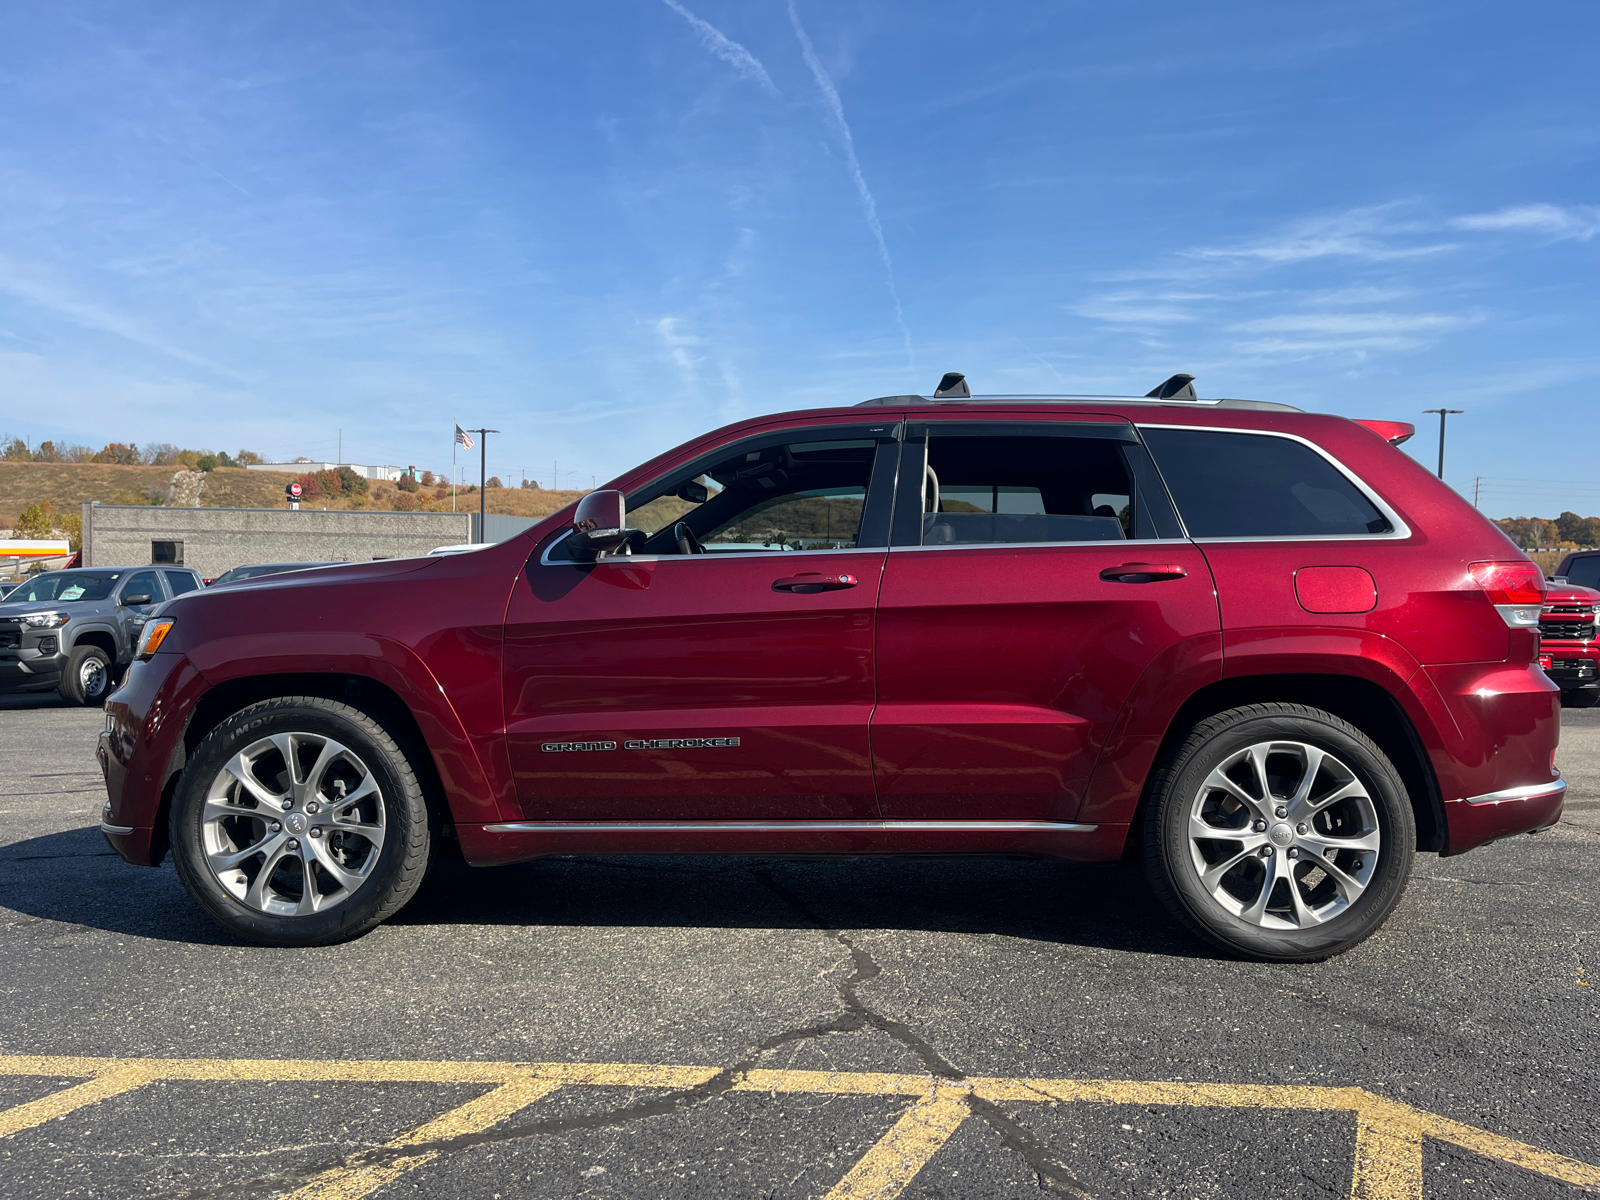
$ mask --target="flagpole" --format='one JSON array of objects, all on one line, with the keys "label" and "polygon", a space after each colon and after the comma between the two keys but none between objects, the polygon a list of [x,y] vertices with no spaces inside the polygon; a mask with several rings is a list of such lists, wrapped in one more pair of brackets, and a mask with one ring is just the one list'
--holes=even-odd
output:
[{"label": "flagpole", "polygon": [[451,485],[452,507],[452,512],[456,512],[456,445],[459,443],[457,438],[453,433],[452,444],[452,481]]}]

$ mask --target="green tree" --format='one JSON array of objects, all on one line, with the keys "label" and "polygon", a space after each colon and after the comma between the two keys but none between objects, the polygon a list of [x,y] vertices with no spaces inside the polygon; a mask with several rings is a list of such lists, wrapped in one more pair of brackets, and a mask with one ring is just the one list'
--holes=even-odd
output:
[{"label": "green tree", "polygon": [[39,540],[48,539],[56,527],[57,514],[51,500],[46,499],[30,504],[23,509],[11,534],[18,538]]}]

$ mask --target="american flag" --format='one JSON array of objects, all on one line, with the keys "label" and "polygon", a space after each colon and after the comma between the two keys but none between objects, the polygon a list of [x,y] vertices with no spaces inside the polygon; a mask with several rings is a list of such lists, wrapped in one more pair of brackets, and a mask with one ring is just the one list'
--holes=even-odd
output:
[{"label": "american flag", "polygon": [[475,444],[474,439],[456,423],[454,441],[470,450]]}]

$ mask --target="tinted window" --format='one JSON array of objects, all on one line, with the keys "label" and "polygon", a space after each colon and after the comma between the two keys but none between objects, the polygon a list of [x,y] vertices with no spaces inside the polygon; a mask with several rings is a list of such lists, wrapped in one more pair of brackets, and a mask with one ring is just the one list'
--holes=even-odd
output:
[{"label": "tinted window", "polygon": [[1135,457],[1144,455],[1140,446],[1111,437],[1063,436],[1042,432],[1018,433],[1014,426],[987,433],[967,427],[947,430],[933,427],[907,443],[902,498],[921,510],[920,529],[901,524],[901,542],[933,546],[1008,543],[1118,541],[1178,534],[1168,508],[1164,529],[1158,511],[1166,505],[1164,497],[1147,498],[1137,480]]},{"label": "tinted window", "polygon": [[871,438],[831,441],[800,441],[741,450],[709,464],[700,464],[689,477],[677,477],[628,508],[627,523],[645,535],[635,553],[674,554],[683,552],[675,529],[681,521],[707,553],[754,552],[852,548],[858,545],[868,486],[879,443]]},{"label": "tinted window", "polygon": [[46,601],[96,601],[106,599],[122,575],[116,572],[69,571],[43,574],[20,586],[6,597],[7,602]]},{"label": "tinted window", "polygon": [[1600,555],[1577,557],[1570,564],[1565,576],[1569,583],[1578,586],[1593,588],[1600,587]]},{"label": "tinted window", "polygon": [[1283,437],[1207,430],[1143,429],[1142,433],[1192,537],[1290,537],[1390,533],[1391,525],[1362,492],[1318,453],[1301,443]]},{"label": "tinted window", "polygon": [[187,572],[179,572],[173,571],[165,573],[171,593],[175,596],[180,595],[197,588],[197,583],[194,577]]}]

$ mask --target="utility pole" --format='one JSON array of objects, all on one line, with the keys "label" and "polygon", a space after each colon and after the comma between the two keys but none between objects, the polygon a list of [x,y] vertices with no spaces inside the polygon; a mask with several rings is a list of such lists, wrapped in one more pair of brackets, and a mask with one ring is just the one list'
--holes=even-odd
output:
[{"label": "utility pole", "polygon": [[1475,477],[1474,494],[1474,507],[1478,509],[1481,489],[1482,476]]},{"label": "utility pole", "polygon": [[1439,447],[1437,476],[1443,481],[1444,473],[1445,438],[1447,415],[1459,415],[1465,410],[1455,410],[1444,408],[1423,410],[1429,414],[1437,413],[1440,417]]},{"label": "utility pole", "polygon": [[486,456],[487,436],[492,433],[498,434],[500,431],[496,429],[481,428],[467,431],[481,435],[480,448],[480,503],[479,542],[486,541],[486,495],[485,491],[486,475]]},{"label": "utility pole", "polygon": [[337,461],[336,465],[342,465],[342,427],[338,429],[337,452]]}]

